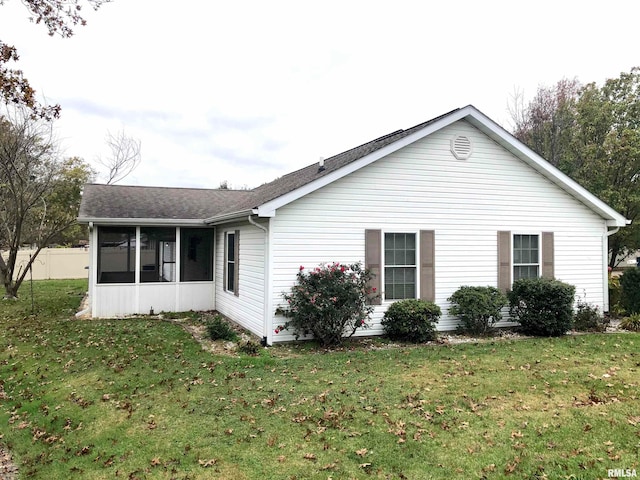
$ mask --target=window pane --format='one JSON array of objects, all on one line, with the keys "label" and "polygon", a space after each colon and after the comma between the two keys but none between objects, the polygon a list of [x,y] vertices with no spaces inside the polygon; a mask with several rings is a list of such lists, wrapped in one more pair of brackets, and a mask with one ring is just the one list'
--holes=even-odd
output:
[{"label": "window pane", "polygon": [[416,287],[415,276],[416,276],[414,267],[385,267],[385,299],[392,300],[410,298],[415,298]]},{"label": "window pane", "polygon": [[140,281],[145,283],[150,282],[174,282],[176,278],[175,266],[176,262],[176,233],[175,228],[147,227],[141,227],[140,253],[141,263]]},{"label": "window pane", "polygon": [[213,281],[213,230],[200,228],[181,228],[180,281],[186,282],[193,281]]},{"label": "window pane", "polygon": [[522,251],[519,249],[515,249],[514,252],[514,264],[518,264],[523,263],[522,258]]},{"label": "window pane", "polygon": [[135,279],[135,227],[98,227],[98,283],[133,283]]},{"label": "window pane", "polygon": [[235,251],[234,253],[235,245],[235,234],[231,233],[227,233],[227,261],[233,261],[235,256]]},{"label": "window pane", "polygon": [[411,250],[407,250],[405,260],[406,263],[403,265],[416,265],[416,254],[415,249]]},{"label": "window pane", "polygon": [[514,266],[514,281],[525,278],[539,278],[539,266]]},{"label": "window pane", "polygon": [[227,265],[227,285],[226,287],[227,291],[234,291],[235,270],[235,266],[234,263],[230,262]]}]

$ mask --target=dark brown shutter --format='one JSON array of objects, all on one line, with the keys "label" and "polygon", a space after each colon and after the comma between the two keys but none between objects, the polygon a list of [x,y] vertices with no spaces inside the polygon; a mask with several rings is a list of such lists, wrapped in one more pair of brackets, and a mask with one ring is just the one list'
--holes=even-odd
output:
[{"label": "dark brown shutter", "polygon": [[239,259],[240,237],[240,231],[235,229],[234,242],[234,292],[235,296],[239,296]]},{"label": "dark brown shutter", "polygon": [[379,296],[371,302],[374,305],[380,305],[382,300],[382,294],[380,281],[381,277],[381,264],[382,258],[381,241],[381,230],[365,230],[365,268],[371,271],[373,277],[369,284],[370,287],[375,288],[375,291]]},{"label": "dark brown shutter", "polygon": [[499,231],[497,239],[498,247],[498,289],[506,293],[511,287],[511,273],[512,269],[511,262],[511,231]]},{"label": "dark brown shutter", "polygon": [[435,248],[434,244],[435,236],[435,232],[431,230],[420,230],[420,299],[433,302],[435,301]]},{"label": "dark brown shutter", "polygon": [[554,278],[554,232],[542,232],[542,277],[547,278]]}]

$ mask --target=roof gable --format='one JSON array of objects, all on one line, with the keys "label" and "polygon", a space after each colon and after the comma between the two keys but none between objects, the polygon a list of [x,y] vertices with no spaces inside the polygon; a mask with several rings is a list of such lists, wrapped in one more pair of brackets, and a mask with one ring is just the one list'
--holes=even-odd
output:
[{"label": "roof gable", "polygon": [[[257,189],[253,201],[259,201],[254,208],[260,216],[274,216],[277,209],[365,166],[460,120],[465,120],[568,193],[607,220],[610,226],[623,226],[631,222],[541,157],[473,106],[469,106],[454,110],[439,117],[406,130],[401,130],[325,160],[325,170],[320,172],[316,164],[288,175]],[[279,185],[292,179],[295,186],[277,196],[271,195],[260,195],[260,189],[264,187],[264,193],[283,188]]]}]

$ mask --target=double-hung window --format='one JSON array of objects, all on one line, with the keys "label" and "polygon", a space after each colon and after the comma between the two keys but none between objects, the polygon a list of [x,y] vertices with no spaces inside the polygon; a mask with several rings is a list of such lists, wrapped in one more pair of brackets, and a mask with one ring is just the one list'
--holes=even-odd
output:
[{"label": "double-hung window", "polygon": [[516,281],[523,278],[538,278],[540,275],[540,248],[539,235],[523,234],[513,234],[513,280]]},{"label": "double-hung window", "polygon": [[238,230],[225,233],[224,258],[224,286],[225,290],[238,296],[239,294],[238,284],[239,280],[239,243],[240,231]]},{"label": "double-hung window", "polygon": [[416,298],[417,287],[416,240],[416,233],[385,233],[384,238],[384,282],[385,300],[394,300],[412,298]]}]

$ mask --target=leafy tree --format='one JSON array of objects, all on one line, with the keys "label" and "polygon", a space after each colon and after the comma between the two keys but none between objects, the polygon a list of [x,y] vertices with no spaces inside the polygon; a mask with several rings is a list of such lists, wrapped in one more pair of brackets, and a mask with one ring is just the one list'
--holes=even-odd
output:
[{"label": "leafy tree", "polygon": [[514,135],[538,153],[626,217],[633,223],[609,238],[610,266],[614,267],[618,257],[640,248],[640,226],[636,225],[640,217],[640,108],[640,68],[635,67],[628,73],[622,72],[619,78],[609,79],[600,87],[593,82],[582,86],[576,81],[563,80],[551,88],[540,88],[537,95],[526,108],[513,108]]},{"label": "leafy tree", "polygon": [[575,124],[575,118],[576,102],[579,97],[581,86],[577,79],[562,79],[555,85],[551,87],[539,87],[535,97],[526,107],[516,101],[510,110],[514,126],[514,136],[527,145],[552,164],[562,170],[570,170],[575,156],[573,141],[573,135]]},{"label": "leafy tree", "polygon": [[640,219],[640,68],[636,67],[628,73],[622,73],[618,79],[608,79],[600,89],[593,83],[586,85],[582,91],[577,106],[577,142],[580,149],[582,161],[575,175],[575,179],[633,222],[609,239],[610,266],[614,267],[617,258],[640,248],[640,227],[637,223]]},{"label": "leafy tree", "polygon": [[[7,258],[0,257],[0,278],[5,290],[5,298],[15,298],[22,282],[41,249],[76,223],[82,187],[93,176],[90,167],[78,158],[59,159],[55,142],[51,139],[50,125],[22,111],[11,118],[0,116],[0,249],[9,251]],[[26,265],[16,265],[17,252],[24,243],[35,244],[35,249]]]},{"label": "leafy tree", "polygon": [[[39,104],[36,99],[36,93],[24,76],[22,70],[10,67],[11,63],[20,60],[16,47],[0,40],[0,95],[7,104],[28,108],[35,116],[49,120],[58,117],[60,112],[60,105],[44,106]],[[37,24],[42,24],[47,28],[49,36],[58,35],[67,39],[73,35],[73,28],[78,25],[85,25],[86,21],[81,14],[84,2],[95,9],[111,0],[22,0],[23,5],[31,12],[30,20]],[[0,0],[0,7],[4,4],[6,0]]]}]

